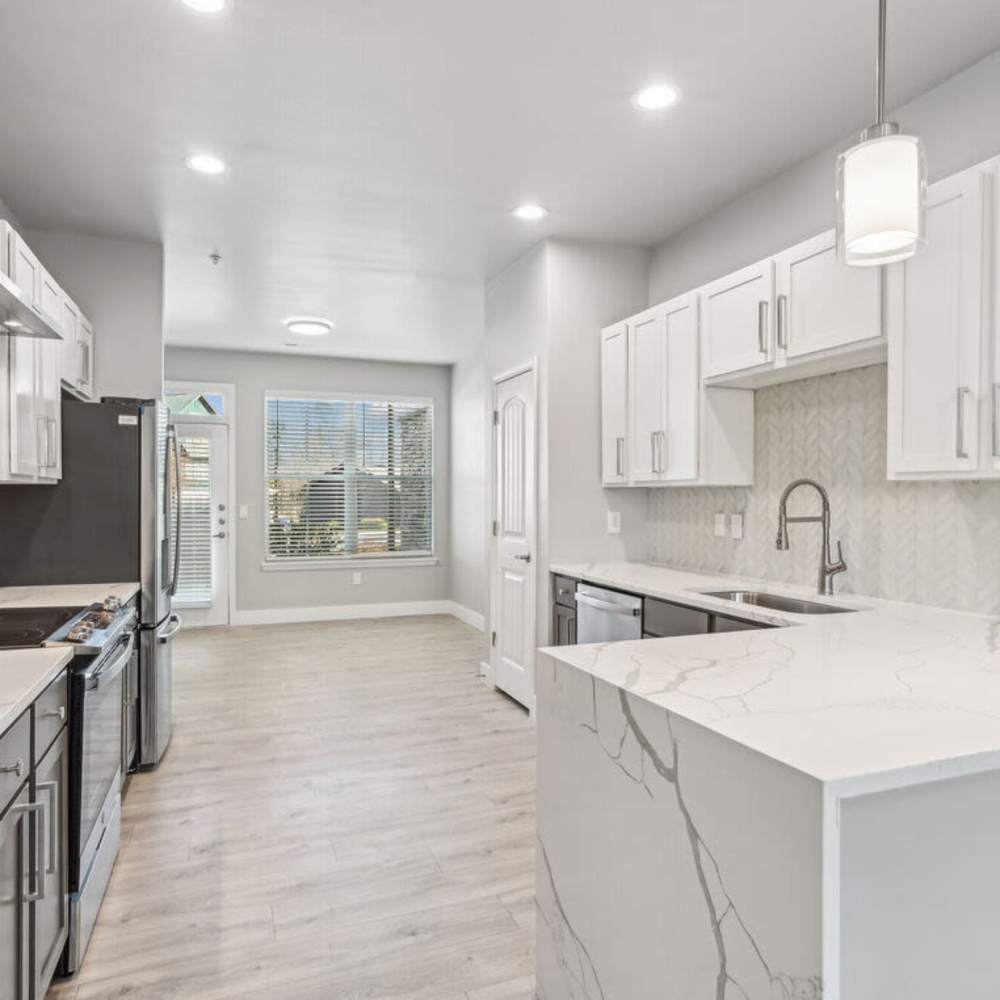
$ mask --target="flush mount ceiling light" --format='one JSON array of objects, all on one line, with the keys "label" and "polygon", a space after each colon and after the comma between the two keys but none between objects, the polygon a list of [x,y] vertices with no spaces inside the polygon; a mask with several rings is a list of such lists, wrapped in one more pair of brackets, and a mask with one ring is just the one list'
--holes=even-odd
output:
[{"label": "flush mount ceiling light", "polygon": [[225,162],[215,155],[207,153],[198,153],[188,156],[185,162],[188,168],[195,172],[207,175],[219,175],[223,173],[227,170],[227,166]]},{"label": "flush mount ceiling light", "polygon": [[329,334],[334,328],[333,323],[323,317],[302,316],[288,317],[283,321],[285,326],[291,333],[308,336],[319,336]]},{"label": "flush mount ceiling light", "polygon": [[838,252],[845,263],[852,266],[872,266],[892,263],[912,257],[925,242],[926,159],[920,138],[900,133],[898,124],[885,120],[886,0],[879,0],[878,45],[876,63],[876,122],[861,134],[860,142],[838,157],[836,171],[837,231]]},{"label": "flush mount ceiling light", "polygon": [[535,203],[526,203],[517,207],[513,213],[515,217],[523,221],[537,221],[545,217],[549,214],[547,209]]},{"label": "flush mount ceiling light", "polygon": [[183,3],[190,8],[200,13],[219,13],[223,11],[227,4],[227,0],[182,0]]},{"label": "flush mount ceiling light", "polygon": [[645,87],[635,93],[632,98],[632,105],[641,110],[662,110],[670,107],[678,101],[680,94],[676,88],[668,84],[653,84]]}]

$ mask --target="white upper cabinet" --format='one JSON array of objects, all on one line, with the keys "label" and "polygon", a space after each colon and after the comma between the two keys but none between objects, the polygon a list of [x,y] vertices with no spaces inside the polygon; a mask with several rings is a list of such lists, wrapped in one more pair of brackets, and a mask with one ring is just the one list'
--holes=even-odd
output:
[{"label": "white upper cabinet", "polygon": [[628,375],[628,323],[621,322],[601,332],[602,411],[602,477],[604,485],[624,485],[627,481],[627,470],[628,404],[627,397]]},{"label": "white upper cabinet", "polygon": [[5,232],[7,240],[7,274],[20,289],[26,301],[37,308],[40,299],[41,277],[43,269],[39,260],[20,236],[13,228],[5,224]]},{"label": "white upper cabinet", "polygon": [[776,280],[776,343],[778,364],[783,364],[798,359],[868,343],[881,343],[883,336],[882,324],[881,271],[879,267],[847,267],[838,259],[835,230],[829,230],[786,251],[775,258]]},{"label": "white upper cabinet", "polygon": [[630,362],[629,398],[631,402],[631,426],[629,456],[629,480],[637,485],[659,482],[665,422],[666,377],[665,372],[666,344],[666,315],[663,307],[657,307],[632,318],[629,324],[630,330],[629,352]]},{"label": "white upper cabinet", "polygon": [[52,324],[60,332],[63,316],[63,308],[64,294],[58,284],[52,276],[44,267],[40,267],[38,274],[36,307]]},{"label": "white upper cabinet", "polygon": [[664,433],[661,439],[660,474],[664,481],[680,482],[697,480],[699,472],[699,447],[701,382],[699,364],[699,347],[698,304],[696,295],[687,295],[664,305],[666,330],[665,365]]},{"label": "white upper cabinet", "polygon": [[991,413],[992,382],[983,361],[994,337],[983,316],[985,251],[983,238],[988,172],[975,167],[929,187],[926,222],[927,243],[916,256],[889,269],[887,311],[889,342],[888,387],[888,474],[890,478],[974,478],[995,471],[988,454],[992,442],[979,432],[983,417]]},{"label": "white upper cabinet", "polygon": [[773,313],[774,283],[774,268],[771,259],[750,266],[711,283],[700,290],[703,354],[703,374],[705,378],[744,372],[770,364],[774,356]]},{"label": "white upper cabinet", "polygon": [[74,301],[64,294],[62,300],[62,327],[63,337],[60,367],[60,376],[63,384],[75,395],[86,400],[93,399],[93,328]]},{"label": "white upper cabinet", "polygon": [[94,333],[93,326],[86,317],[81,314],[77,343],[79,374],[77,383],[78,393],[82,398],[89,400],[94,399]]}]

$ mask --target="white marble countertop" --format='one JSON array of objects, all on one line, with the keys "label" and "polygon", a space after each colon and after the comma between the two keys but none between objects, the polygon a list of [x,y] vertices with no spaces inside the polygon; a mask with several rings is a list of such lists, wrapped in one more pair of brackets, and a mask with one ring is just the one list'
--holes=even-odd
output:
[{"label": "white marble countertop", "polygon": [[[1000,767],[1000,619],[852,595],[819,599],[812,590],[738,578],[685,572],[648,564],[552,564],[551,571],[594,583],[789,627],[548,649],[545,653],[827,783],[844,782],[844,794]],[[746,587],[857,608],[857,613],[812,616],[777,613],[700,595],[704,589],[736,589]]]},{"label": "white marble countertop", "polygon": [[40,586],[8,587],[0,587],[0,608],[37,607],[82,607],[101,601],[108,596],[117,596],[123,603],[139,592],[139,582],[133,583],[104,583]]},{"label": "white marble countertop", "polygon": [[0,735],[20,716],[57,676],[73,658],[75,650],[69,646],[0,651]]},{"label": "white marble countertop", "polygon": [[[74,648],[70,645],[28,649],[0,650],[0,734],[16,720],[44,690],[74,656]],[[83,607],[101,601],[108,596],[114,595],[124,602],[133,597],[140,588],[136,582],[14,587],[0,587],[0,612],[6,608],[45,607]]]}]

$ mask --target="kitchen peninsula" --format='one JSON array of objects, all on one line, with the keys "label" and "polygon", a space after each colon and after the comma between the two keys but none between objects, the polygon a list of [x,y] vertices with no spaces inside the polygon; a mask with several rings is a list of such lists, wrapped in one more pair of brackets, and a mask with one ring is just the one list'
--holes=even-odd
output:
[{"label": "kitchen peninsula", "polygon": [[[1000,869],[1000,620],[849,595],[821,600],[857,610],[809,617],[742,606],[738,614],[781,628],[547,649],[540,655],[536,696],[538,735],[538,996],[547,1000],[659,1000],[663,997],[769,1000],[885,1000],[991,996],[1000,973],[1000,913],[995,905]],[[717,612],[734,613],[734,605],[703,592],[747,585],[742,581],[635,564],[552,566],[562,576]],[[774,593],[805,596],[803,589],[765,587]]]}]

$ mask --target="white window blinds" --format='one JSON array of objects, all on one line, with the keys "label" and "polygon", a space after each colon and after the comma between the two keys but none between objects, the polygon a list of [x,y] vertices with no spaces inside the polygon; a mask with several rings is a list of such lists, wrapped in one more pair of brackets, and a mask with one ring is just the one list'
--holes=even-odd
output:
[{"label": "white window blinds", "polygon": [[275,561],[431,554],[433,546],[433,408],[429,402],[303,398],[269,394],[266,399],[267,559]]},{"label": "white window blinds", "polygon": [[211,440],[207,437],[185,432],[183,427],[178,427],[181,510],[181,521],[177,592],[175,598],[181,604],[211,603],[213,595],[212,558],[212,466]]}]

